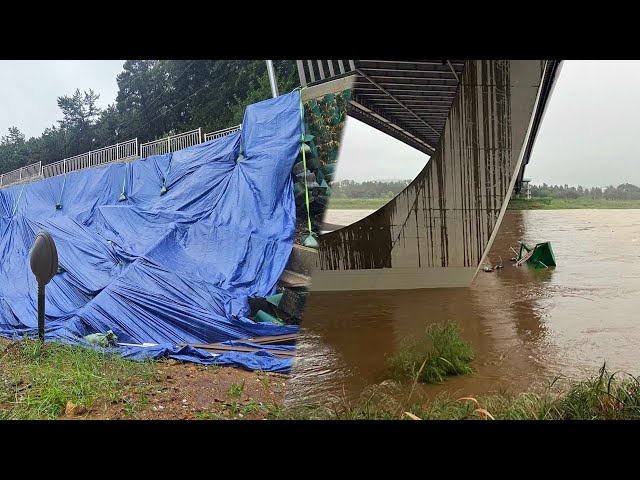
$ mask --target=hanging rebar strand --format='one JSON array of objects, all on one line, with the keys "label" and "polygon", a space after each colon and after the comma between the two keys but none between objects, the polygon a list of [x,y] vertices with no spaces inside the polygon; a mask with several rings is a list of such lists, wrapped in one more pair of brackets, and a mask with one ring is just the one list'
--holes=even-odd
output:
[{"label": "hanging rebar strand", "polygon": [[127,200],[127,197],[125,192],[126,188],[126,180],[128,172],[128,163],[125,163],[124,175],[123,182],[122,191],[120,196],[118,200],[119,202]]},{"label": "hanging rebar strand", "polygon": [[62,203],[61,202],[63,193],[65,188],[66,182],[66,173],[65,173],[63,181],[63,183],[61,191],[58,202],[56,205],[56,209],[62,209],[63,207]]}]

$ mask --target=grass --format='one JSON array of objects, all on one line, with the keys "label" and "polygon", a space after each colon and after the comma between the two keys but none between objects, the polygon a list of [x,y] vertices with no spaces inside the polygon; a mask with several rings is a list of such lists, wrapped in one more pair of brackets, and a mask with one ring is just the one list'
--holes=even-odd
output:
[{"label": "grass", "polygon": [[332,198],[329,200],[328,209],[358,209],[377,210],[390,201],[390,198],[359,198],[355,199],[351,198]]},{"label": "grass", "polygon": [[433,399],[423,399],[411,403],[411,393],[404,401],[399,395],[401,384],[388,382],[369,388],[356,402],[343,399],[331,399],[322,406],[299,407],[282,412],[287,418],[306,419],[336,419],[347,420],[358,419],[375,420],[379,419],[460,420],[640,420],[640,379],[629,374],[609,373],[604,364],[597,374],[582,382],[575,382],[565,389],[557,391],[553,381],[542,393],[526,392],[512,395],[504,394],[495,394],[472,397],[454,398],[445,393]]},{"label": "grass", "polygon": [[423,334],[417,338],[406,341],[399,349],[397,353],[387,359],[387,363],[393,377],[397,379],[413,379],[421,383],[441,383],[449,375],[463,375],[473,373],[469,363],[473,360],[473,353],[469,344],[461,338],[459,327],[455,324],[450,322],[433,324],[426,328]]},{"label": "grass", "polygon": [[142,390],[150,382],[155,381],[155,367],[148,362],[132,362],[110,353],[59,343],[47,343],[43,345],[35,340],[25,340],[9,343],[0,351],[0,357],[11,357],[3,359],[0,375],[0,419],[54,419],[60,417],[64,412],[68,401],[84,409],[89,408],[99,400],[114,402],[121,401],[125,391],[132,394],[130,399],[125,401],[125,411],[131,415],[148,405],[149,400]]},{"label": "grass", "polygon": [[509,201],[508,210],[515,210],[554,209],[640,209],[640,200],[607,200],[603,199],[599,200],[585,198],[571,199],[533,198],[530,200],[515,198]]},{"label": "grass", "polygon": [[[509,201],[508,210],[561,209],[640,209],[640,200],[608,200],[602,199],[598,200],[585,198],[569,199],[533,198],[530,200],[515,198]],[[333,210],[340,209],[359,209],[376,210],[388,203],[390,199],[386,198],[360,198],[356,199],[348,198],[331,198],[329,203],[328,208]]]}]

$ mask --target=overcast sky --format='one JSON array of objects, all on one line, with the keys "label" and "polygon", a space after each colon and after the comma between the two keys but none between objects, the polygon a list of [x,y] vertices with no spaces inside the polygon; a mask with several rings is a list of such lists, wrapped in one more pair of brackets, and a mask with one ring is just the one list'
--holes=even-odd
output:
[{"label": "overcast sky", "polygon": [[[587,186],[617,184],[628,182],[640,185],[640,61],[565,61],[537,139],[526,174],[535,183],[563,184]],[[426,163],[428,157],[392,138],[350,117],[345,130],[336,177],[340,179],[367,180],[371,179],[414,178]]]},{"label": "overcast sky", "polygon": [[[627,181],[640,185],[640,61],[565,61],[538,138],[527,173],[535,183],[578,184],[585,186],[617,184]],[[58,96],[72,94],[77,87],[84,91],[91,88],[100,94],[99,106],[104,107],[113,102],[117,93],[116,75],[122,70],[123,60],[113,61],[0,61],[0,135],[5,135],[9,126],[17,126],[27,137],[37,136],[61,118],[56,102]],[[351,118],[346,127],[337,175],[338,179],[366,180],[371,179],[414,178],[424,166],[428,157],[408,146]]]},{"label": "overcast sky", "polygon": [[122,71],[124,60],[108,61],[0,61],[0,136],[6,135],[8,127],[17,126],[27,137],[38,136],[47,128],[55,124],[61,117],[60,110],[56,102],[58,96],[72,94],[78,87],[82,91],[92,89],[101,95],[97,103],[102,108],[113,102],[117,94],[116,75]]}]

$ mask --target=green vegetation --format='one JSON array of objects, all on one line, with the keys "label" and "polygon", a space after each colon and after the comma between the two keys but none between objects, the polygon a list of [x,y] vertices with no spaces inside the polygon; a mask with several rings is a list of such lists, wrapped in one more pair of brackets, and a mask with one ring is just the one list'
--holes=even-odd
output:
[{"label": "green vegetation", "polygon": [[328,208],[331,209],[357,209],[376,210],[380,208],[388,202],[389,198],[377,198],[379,199],[371,198],[360,198],[356,199],[350,198],[337,198],[332,195],[329,201]]},{"label": "green vegetation", "polygon": [[640,209],[640,199],[615,200],[582,198],[572,199],[557,199],[546,197],[544,198],[533,198],[529,200],[517,198],[511,199],[507,208],[510,210],[524,210],[547,209],[551,210],[560,209]]},{"label": "green vegetation", "polygon": [[[57,97],[62,119],[44,131],[41,136],[27,139],[17,127],[10,127],[7,135],[0,138],[0,174],[39,161],[46,164],[137,137],[141,143],[201,127],[204,133],[241,124],[246,105],[272,97],[264,60],[128,60],[123,65],[123,70],[117,77],[119,91],[115,102],[102,110],[96,104],[100,94],[90,90],[86,92],[76,91],[73,95]],[[279,60],[274,61],[280,92],[290,91],[298,84],[294,61]]]},{"label": "green vegetation", "polygon": [[616,187],[612,185],[604,188],[599,187],[587,188],[564,185],[548,185],[544,183],[541,185],[531,185],[531,194],[533,198],[548,198],[570,200],[584,199],[601,200],[640,200],[640,187],[627,183],[621,184]]},{"label": "green vegetation", "polygon": [[155,379],[155,369],[151,363],[127,361],[116,355],[59,343],[48,343],[43,345],[33,340],[25,340],[11,343],[0,349],[0,359],[2,363],[0,370],[0,419],[55,419],[63,414],[68,401],[85,411],[99,400],[110,402],[121,401],[125,391],[129,391],[137,399],[125,402],[126,411],[131,415],[148,405],[148,399],[141,389]]},{"label": "green vegetation", "polygon": [[[12,341],[0,338],[0,419],[114,418],[146,419],[167,418],[225,419],[258,418],[275,418],[281,415],[281,408],[275,401],[260,401],[247,392],[244,379],[231,383],[225,391],[211,392],[211,399],[189,410],[184,399],[197,397],[203,385],[218,385],[218,375],[240,375],[237,370],[227,371],[221,367],[198,367],[171,360],[141,362],[131,361],[100,349],[91,349],[54,342],[43,344],[33,340]],[[268,394],[270,390],[270,376],[258,372],[257,376]],[[268,395],[263,399],[276,400]]]},{"label": "green vegetation", "polygon": [[422,383],[441,383],[448,375],[463,375],[473,373],[469,365],[473,358],[473,353],[469,344],[461,338],[459,327],[453,323],[438,323],[428,326],[420,337],[406,341],[399,349],[397,353],[387,359],[388,365],[394,377],[398,379],[413,379]]},{"label": "green vegetation", "polygon": [[[636,209],[640,208],[640,187],[626,183],[618,186],[609,186],[604,188],[596,187],[590,188],[549,185],[545,184],[539,186],[531,185],[532,199],[514,198],[509,201],[508,209],[513,210],[538,209]],[[380,208],[406,187],[410,182],[409,180],[357,182],[350,180],[344,180],[333,183],[331,198],[329,205],[329,209],[359,209],[376,210]]]},{"label": "green vegetation", "polygon": [[332,186],[332,198],[359,199],[384,199],[389,200],[407,187],[412,180],[365,181],[363,182],[358,182],[351,180],[335,181]]},{"label": "green vegetation", "polygon": [[401,385],[387,381],[369,388],[356,402],[343,399],[332,399],[323,405],[290,409],[280,413],[280,418],[317,419],[363,419],[374,420],[378,419],[467,420],[479,419],[514,420],[640,420],[640,379],[627,374],[609,373],[604,365],[596,376],[582,382],[576,382],[563,390],[554,388],[555,381],[541,393],[527,392],[516,394],[496,394],[473,397],[454,398],[445,393],[433,399],[422,398],[412,402],[413,390],[406,399],[401,399]]}]

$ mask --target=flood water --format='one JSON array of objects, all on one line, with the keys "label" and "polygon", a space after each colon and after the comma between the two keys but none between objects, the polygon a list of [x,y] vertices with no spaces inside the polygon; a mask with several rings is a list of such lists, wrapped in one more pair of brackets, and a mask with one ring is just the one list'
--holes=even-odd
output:
[{"label": "flood water", "polygon": [[[499,391],[517,391],[540,388],[559,374],[568,379],[581,379],[594,374],[606,360],[609,369],[640,374],[640,210],[541,210],[537,211],[507,211],[488,260],[495,265],[501,255],[506,268],[490,273],[479,271],[470,288],[361,292],[312,292],[306,306],[296,358],[287,393],[287,404],[294,405],[322,401],[330,395],[358,396],[366,386],[388,379],[384,357],[394,352],[403,339],[422,332],[432,322],[453,321],[460,325],[463,337],[471,343],[475,356],[472,366],[475,372],[472,376],[452,377],[440,385],[427,385],[421,388],[428,394],[446,391],[455,395],[475,395]],[[530,244],[550,240],[559,266],[547,270],[513,266],[510,259],[520,240]],[[331,211],[324,220],[344,224],[354,221],[354,211],[347,211],[343,220],[340,211]]]}]

